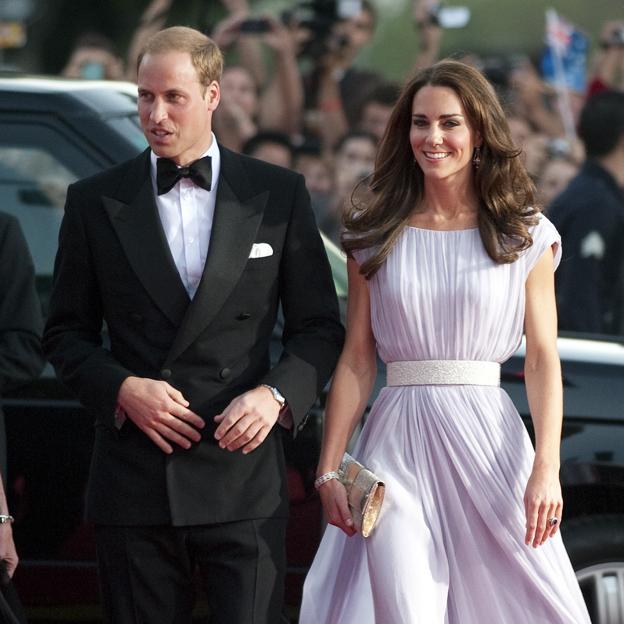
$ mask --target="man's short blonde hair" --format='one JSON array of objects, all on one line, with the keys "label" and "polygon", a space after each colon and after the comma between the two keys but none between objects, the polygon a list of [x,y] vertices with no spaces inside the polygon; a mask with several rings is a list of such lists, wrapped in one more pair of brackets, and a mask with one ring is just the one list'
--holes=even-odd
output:
[{"label": "man's short blonde hair", "polygon": [[205,88],[213,81],[220,81],[223,69],[223,55],[215,42],[207,36],[197,30],[187,27],[175,26],[159,31],[148,39],[139,54],[137,64],[137,70],[144,56],[176,51],[189,53],[192,63],[196,70],[200,84]]}]

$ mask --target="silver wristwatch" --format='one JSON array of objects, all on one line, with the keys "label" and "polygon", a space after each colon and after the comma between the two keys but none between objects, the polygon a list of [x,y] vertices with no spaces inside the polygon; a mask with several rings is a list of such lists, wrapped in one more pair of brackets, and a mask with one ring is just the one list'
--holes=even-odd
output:
[{"label": "silver wristwatch", "polygon": [[266,384],[259,384],[263,387],[268,389],[272,393],[273,397],[278,403],[280,406],[280,410],[284,408],[287,403],[285,398],[279,391],[276,387]]}]

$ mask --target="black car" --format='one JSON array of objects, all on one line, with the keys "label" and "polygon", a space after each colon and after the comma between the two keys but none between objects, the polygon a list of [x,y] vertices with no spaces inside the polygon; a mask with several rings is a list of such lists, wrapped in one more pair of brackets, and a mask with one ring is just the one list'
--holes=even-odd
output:
[{"label": "black car", "polygon": [[[83,521],[83,499],[93,437],[92,420],[58,382],[48,365],[39,381],[3,397],[8,438],[8,482],[10,507],[16,518],[14,532],[21,560],[15,580],[32,622],[99,621],[92,527]],[[0,209],[18,216],[34,257],[38,288],[45,314],[51,283],[52,267],[67,184],[131,157],[147,146],[137,121],[134,87],[126,83],[101,83],[32,78],[0,78]],[[558,338],[564,373],[565,405],[561,473],[565,502],[563,534],[595,624],[624,624],[624,341],[567,336]],[[287,602],[294,617],[299,603],[302,581],[319,542],[322,529],[321,506],[312,486],[320,442],[321,411],[318,407],[295,442],[287,444],[291,520],[287,540],[288,563]],[[523,374],[523,347],[503,366],[503,383],[531,431]],[[325,241],[336,285],[343,302],[346,296],[346,271],[344,259],[332,243]],[[384,371],[381,365],[376,387],[384,384]]]}]

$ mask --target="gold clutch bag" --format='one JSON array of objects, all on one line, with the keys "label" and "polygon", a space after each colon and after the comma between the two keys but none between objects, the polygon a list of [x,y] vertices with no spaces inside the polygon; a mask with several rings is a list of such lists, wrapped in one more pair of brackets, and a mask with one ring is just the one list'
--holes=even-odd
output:
[{"label": "gold clutch bag", "polygon": [[369,536],[376,523],[384,497],[385,485],[378,477],[347,453],[345,453],[338,471],[340,479],[346,490],[349,506],[351,510],[355,528],[365,537]]}]

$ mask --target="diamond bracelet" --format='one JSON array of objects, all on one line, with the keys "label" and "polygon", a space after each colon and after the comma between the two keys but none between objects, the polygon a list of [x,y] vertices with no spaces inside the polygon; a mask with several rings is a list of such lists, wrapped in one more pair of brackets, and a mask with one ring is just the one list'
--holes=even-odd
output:
[{"label": "diamond bracelet", "polygon": [[314,485],[315,489],[319,490],[322,485],[327,482],[333,479],[340,479],[340,474],[334,470],[329,472],[325,473],[320,476],[314,481]]}]

